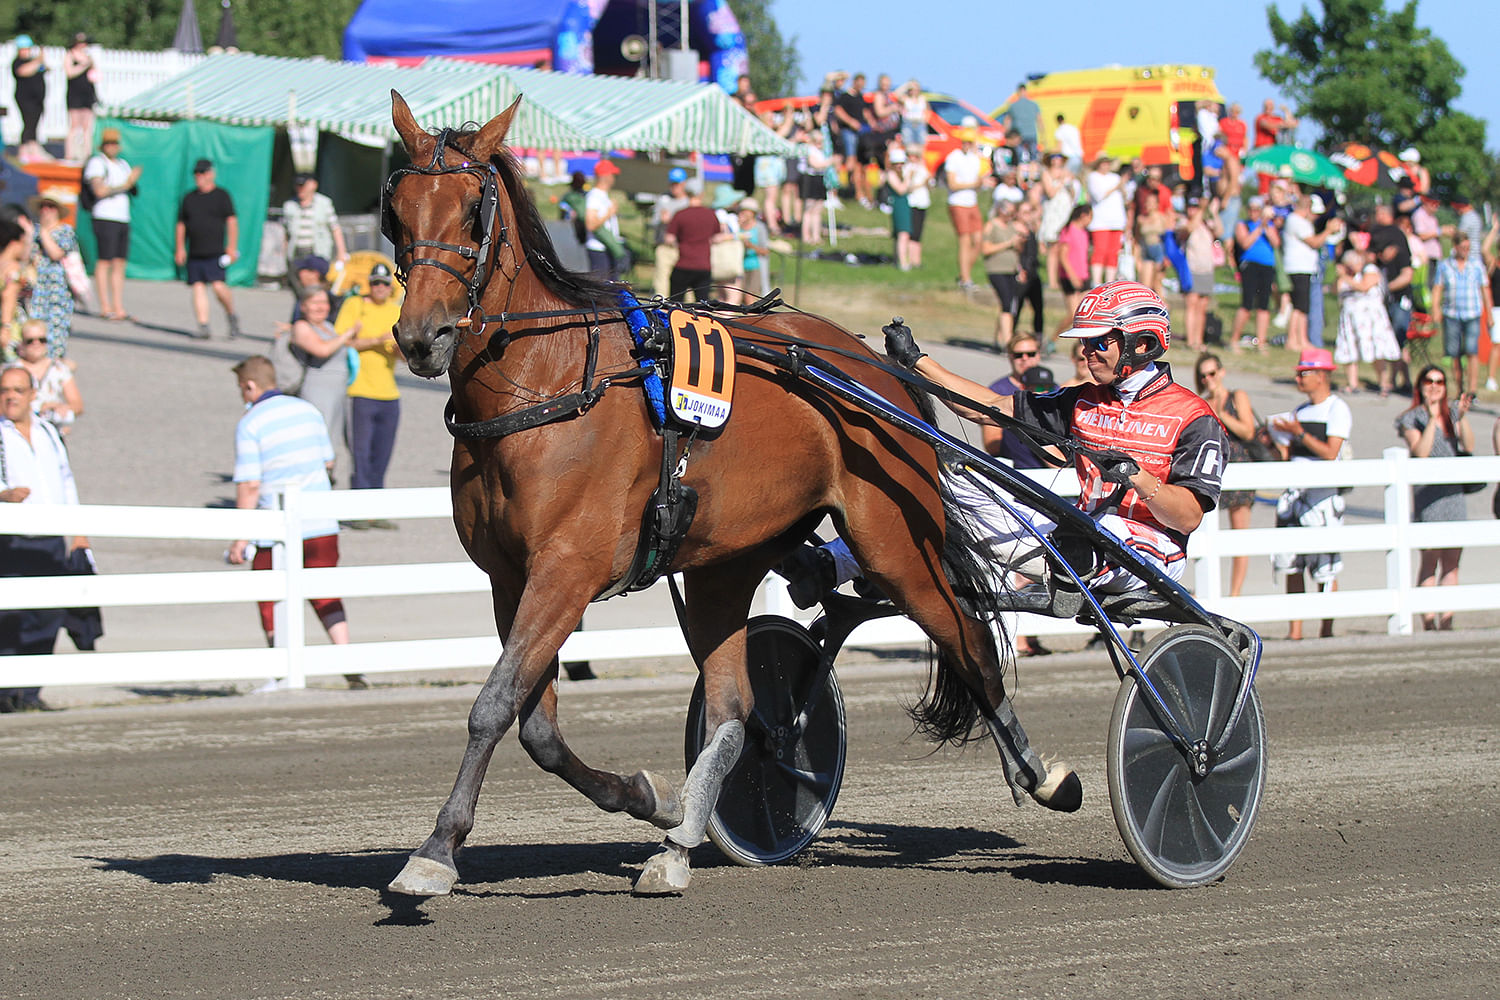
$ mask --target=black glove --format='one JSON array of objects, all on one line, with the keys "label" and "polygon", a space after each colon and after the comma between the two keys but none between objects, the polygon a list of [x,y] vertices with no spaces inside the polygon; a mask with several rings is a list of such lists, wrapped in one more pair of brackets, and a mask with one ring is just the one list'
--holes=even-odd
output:
[{"label": "black glove", "polygon": [[1090,454],[1090,458],[1099,467],[1101,477],[1105,481],[1129,487],[1133,486],[1130,479],[1141,471],[1137,462],[1124,452],[1113,450],[1106,450]]},{"label": "black glove", "polygon": [[926,355],[916,344],[910,330],[904,323],[901,317],[894,317],[891,323],[883,327],[885,338],[885,347],[887,355],[904,367],[909,369],[914,368],[918,361]]}]

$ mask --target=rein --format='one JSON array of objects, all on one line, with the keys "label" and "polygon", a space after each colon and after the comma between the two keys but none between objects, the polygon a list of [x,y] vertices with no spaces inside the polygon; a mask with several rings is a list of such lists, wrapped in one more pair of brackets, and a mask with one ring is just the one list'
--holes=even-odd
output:
[{"label": "rein", "polygon": [[[512,322],[576,317],[585,311],[579,308],[484,314],[479,303],[501,249],[510,245],[508,225],[499,210],[499,170],[493,163],[473,161],[453,139],[453,129],[440,131],[427,167],[407,166],[391,173],[382,194],[382,233],[394,246],[398,274],[404,285],[412,269],[423,265],[437,268],[464,285],[470,311],[453,325],[477,336],[493,323],[503,331]],[[944,388],[916,374],[851,350],[757,328],[723,315],[726,308],[746,314],[768,313],[780,303],[778,289],[746,307],[713,303],[714,318],[735,330],[771,339],[791,349],[778,355],[761,345],[734,337],[735,352],[768,361],[767,354],[782,359],[772,364],[795,375],[801,375],[800,349],[833,354],[875,367],[915,389],[982,414],[1040,446],[1054,445],[1069,455],[1093,455],[1093,451],[1067,437],[1025,423],[963,395]],[[481,186],[478,226],[480,240],[477,247],[424,239],[402,244],[398,242],[390,201],[399,182],[409,175],[434,176],[466,173],[477,177]],[[592,408],[614,382],[609,376],[594,384],[599,342],[599,308],[595,306],[582,385],[578,391],[481,421],[463,422],[456,419],[456,406],[451,395],[445,407],[444,423],[452,437],[467,440],[501,437],[568,418]],[[661,298],[638,304],[632,297],[630,304],[605,309],[627,320],[636,309],[684,308]],[[437,257],[414,255],[420,247],[450,253],[474,264],[469,276]],[[629,373],[649,380],[656,370],[644,359],[641,367]],[[442,162],[448,148],[464,158],[457,166]],[[518,255],[516,274],[531,260],[531,252]],[[542,258],[539,262],[551,268],[551,262]]]},{"label": "rein", "polygon": [[[771,339],[792,349],[782,353],[737,337],[733,339],[735,352],[770,364],[799,377],[804,363],[799,349],[829,353],[866,364],[944,402],[957,404],[988,416],[1007,431],[1015,431],[1039,446],[1054,445],[1069,455],[1095,456],[1095,451],[1066,436],[1024,422],[962,394],[947,389],[914,372],[872,358],[861,352],[763,329],[723,315],[723,303],[714,305],[715,318],[730,329]],[[510,427],[504,421],[513,420],[517,425],[499,433],[511,433],[567,417],[591,407],[611,384],[607,378],[591,393],[584,391],[477,423],[463,425],[449,419],[454,407],[450,399],[444,418],[452,435],[469,439],[499,435],[491,427]],[[495,323],[503,330],[509,322],[576,317],[581,311],[576,308],[517,313],[505,312],[478,317],[481,330]],[[746,314],[767,312],[779,302],[777,289],[755,304],[731,308]],[[686,308],[678,303],[657,299],[639,304],[641,309]],[[471,318],[460,319],[456,325],[470,328]],[[627,315],[630,307],[606,309]],[[1040,451],[1045,460],[1054,461],[1045,451]],[[590,350],[597,349],[597,342],[591,339]]]}]

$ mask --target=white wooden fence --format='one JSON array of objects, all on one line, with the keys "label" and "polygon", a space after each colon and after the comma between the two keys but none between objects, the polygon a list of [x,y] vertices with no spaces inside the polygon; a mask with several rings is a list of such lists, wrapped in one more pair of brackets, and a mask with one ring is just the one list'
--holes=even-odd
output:
[{"label": "white wooden fence", "polygon": [[[301,537],[301,519],[448,518],[452,511],[447,488],[292,493],[277,511],[52,505],[0,505],[0,525],[6,533],[207,540],[277,538],[272,571],[247,572],[240,568],[201,572],[0,579],[0,607],[109,607],[277,601],[276,648],[107,652],[68,656],[0,657],[0,688],[38,685],[174,683],[278,676],[299,688],[307,676],[488,666],[497,658],[501,647],[494,635],[307,646],[301,603],[308,598],[467,593],[488,591],[487,579],[468,562],[303,568],[301,546],[283,543]],[[1500,547],[1500,520],[1413,524],[1410,486],[1422,483],[1500,480],[1500,457],[1409,460],[1405,449],[1394,448],[1377,460],[1230,466],[1224,480],[1225,488],[1276,491],[1291,485],[1380,487],[1384,500],[1384,521],[1327,528],[1224,530],[1213,516],[1192,536],[1189,552],[1195,596],[1208,608],[1248,623],[1320,618],[1385,617],[1390,635],[1410,635],[1415,614],[1500,608],[1500,583],[1485,582],[1438,588],[1415,587],[1415,549]],[[1231,556],[1323,551],[1384,553],[1385,573],[1356,580],[1347,570],[1335,593],[1223,595],[1223,561]],[[574,632],[561,649],[566,661],[686,656],[686,647],[675,625]],[[890,618],[866,624],[850,640],[856,646],[912,644],[924,637],[906,618]],[[1016,626],[1026,635],[1060,634],[1085,630],[1073,621],[1025,615]],[[789,604],[782,581],[772,575],[763,586],[769,611],[806,618]],[[1070,472],[1036,476],[1058,491],[1077,490]]]},{"label": "white wooden fence", "polygon": [[[124,103],[138,94],[196,65],[206,57],[201,54],[185,54],[175,50],[147,51],[104,49],[94,46],[90,50],[100,75],[96,87],[101,106]],[[46,69],[46,94],[43,117],[39,125],[39,137],[43,142],[64,140],[69,129],[66,105],[66,76],[63,66],[64,46],[43,44],[43,53]],[[8,85],[3,88],[6,114],[0,121],[0,132],[6,144],[15,145],[19,140],[22,124],[18,109],[14,101],[14,88]],[[13,36],[0,45],[0,60],[8,68],[17,55]]]}]

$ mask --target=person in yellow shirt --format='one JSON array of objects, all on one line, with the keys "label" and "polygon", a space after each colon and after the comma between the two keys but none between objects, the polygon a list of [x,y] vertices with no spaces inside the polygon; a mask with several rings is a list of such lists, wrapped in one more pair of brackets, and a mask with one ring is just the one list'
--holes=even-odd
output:
[{"label": "person in yellow shirt", "polygon": [[[400,312],[400,301],[394,294],[392,273],[385,264],[376,264],[369,274],[369,291],[366,297],[351,296],[341,307],[335,328],[339,332],[353,330],[351,345],[359,354],[358,372],[349,386],[348,442],[353,462],[351,486],[355,489],[383,489],[387,467],[392,456],[399,419],[399,393],[394,375],[400,353],[392,331]],[[355,525],[359,527],[395,528],[393,521],[377,520]]]}]

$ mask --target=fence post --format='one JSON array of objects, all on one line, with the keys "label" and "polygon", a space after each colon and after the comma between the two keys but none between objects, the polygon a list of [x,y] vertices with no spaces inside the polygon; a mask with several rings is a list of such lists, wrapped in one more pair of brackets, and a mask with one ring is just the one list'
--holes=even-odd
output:
[{"label": "fence post", "polygon": [[1193,592],[1199,603],[1209,606],[1216,605],[1223,596],[1223,579],[1222,558],[1219,554],[1221,526],[1217,507],[1212,516],[1205,516],[1193,534],[1193,548],[1199,553],[1193,561],[1194,575]]},{"label": "fence post", "polygon": [[303,534],[300,487],[292,484],[281,497],[283,513],[284,559],[286,582],[285,621],[278,621],[277,644],[286,649],[287,685],[293,689],[301,689],[306,687],[305,667],[303,654],[306,642],[303,599],[304,589]]},{"label": "fence post", "polygon": [[1384,516],[1386,524],[1394,526],[1395,546],[1386,553],[1387,586],[1396,593],[1396,610],[1388,619],[1387,632],[1391,635],[1411,635],[1413,631],[1411,604],[1411,592],[1413,585],[1413,564],[1409,531],[1412,512],[1409,451],[1403,447],[1391,447],[1383,450],[1383,458],[1393,466],[1390,482],[1384,489]]}]

